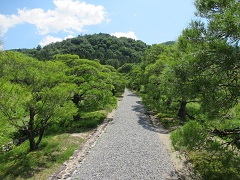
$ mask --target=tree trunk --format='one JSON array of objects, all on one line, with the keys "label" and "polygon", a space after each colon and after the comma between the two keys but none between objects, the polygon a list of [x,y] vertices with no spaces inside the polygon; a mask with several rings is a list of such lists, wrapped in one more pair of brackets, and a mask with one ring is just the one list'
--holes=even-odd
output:
[{"label": "tree trunk", "polygon": [[42,127],[39,133],[38,141],[37,141],[35,145],[35,149],[37,149],[41,141],[44,134],[46,128],[44,127]]},{"label": "tree trunk", "polygon": [[28,125],[28,137],[30,145],[30,151],[32,151],[36,150],[35,136],[34,133],[34,123],[35,111],[33,107],[30,107],[30,119]]},{"label": "tree trunk", "polygon": [[185,120],[186,118],[186,107],[187,103],[185,99],[183,97],[180,104],[180,107],[178,111],[178,116],[181,120]]}]

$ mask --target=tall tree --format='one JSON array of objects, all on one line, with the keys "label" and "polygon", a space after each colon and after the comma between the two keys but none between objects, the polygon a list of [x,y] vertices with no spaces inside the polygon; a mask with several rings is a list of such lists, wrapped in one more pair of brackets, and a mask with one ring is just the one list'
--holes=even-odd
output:
[{"label": "tall tree", "polygon": [[59,122],[66,123],[73,118],[77,111],[71,99],[74,94],[75,85],[67,83],[67,78],[64,73],[65,65],[59,62],[41,62],[23,55],[19,53],[7,52],[1,59],[2,70],[1,71],[1,89],[0,93],[1,99],[0,103],[1,107],[0,109],[4,115],[9,121],[12,124],[18,129],[18,133],[16,133],[16,143],[20,144],[22,140],[28,139],[30,144],[30,150],[36,150],[41,142],[44,133],[50,122],[55,123]]},{"label": "tall tree", "polygon": [[197,15],[208,20],[208,33],[212,36],[212,40],[217,39],[227,39],[230,43],[231,44],[238,46],[239,40],[239,36],[240,26],[239,22],[240,16],[240,4],[239,0],[196,0],[195,5],[197,9]]}]

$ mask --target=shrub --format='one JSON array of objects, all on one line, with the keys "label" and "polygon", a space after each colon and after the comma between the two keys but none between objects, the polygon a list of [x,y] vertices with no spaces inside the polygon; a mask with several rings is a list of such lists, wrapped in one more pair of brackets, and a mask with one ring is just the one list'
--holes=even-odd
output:
[{"label": "shrub", "polygon": [[188,114],[192,116],[195,116],[201,113],[200,110],[201,112],[201,107],[199,103],[189,102],[191,103],[187,103],[186,109]]},{"label": "shrub", "polygon": [[81,115],[81,120],[80,120],[76,122],[75,121],[75,126],[79,128],[94,128],[98,126],[99,124],[103,122],[107,115],[107,111],[101,110],[102,111],[97,111],[85,113]]},{"label": "shrub", "polygon": [[178,129],[171,134],[171,138],[173,145],[175,149],[179,149],[192,150],[197,149],[203,145],[207,135],[203,128],[203,126],[198,122],[194,121],[190,121],[186,123],[182,128]]}]

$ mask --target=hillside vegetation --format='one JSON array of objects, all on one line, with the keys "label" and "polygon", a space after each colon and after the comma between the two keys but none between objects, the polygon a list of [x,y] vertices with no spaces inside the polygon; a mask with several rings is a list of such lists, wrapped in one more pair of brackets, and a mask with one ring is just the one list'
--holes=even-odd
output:
[{"label": "hillside vegetation", "polygon": [[114,36],[107,34],[99,33],[101,34],[85,35],[79,35],[78,37],[65,40],[61,42],[56,42],[43,47],[39,46],[33,49],[19,49],[14,51],[19,51],[31,56],[40,60],[48,60],[53,59],[55,54],[74,54],[79,56],[80,58],[93,60],[98,59],[102,65],[103,64],[111,65],[117,68],[121,66],[126,63],[139,63],[143,54],[144,50],[148,47],[145,43],[139,40],[134,40],[130,38],[126,38],[124,37],[118,38]]}]

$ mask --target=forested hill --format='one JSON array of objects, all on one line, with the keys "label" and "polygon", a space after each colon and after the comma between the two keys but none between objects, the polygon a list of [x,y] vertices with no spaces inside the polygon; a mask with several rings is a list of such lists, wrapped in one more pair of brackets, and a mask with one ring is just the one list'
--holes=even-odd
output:
[{"label": "forested hill", "polygon": [[139,40],[135,40],[128,38],[123,37],[119,38],[112,36],[108,34],[100,33],[101,34],[85,35],[82,36],[80,35],[77,37],[64,40],[61,42],[52,43],[48,45],[43,47],[39,46],[33,49],[20,49],[16,50],[36,58],[40,60],[52,59],[54,55],[59,54],[75,54],[82,58],[90,59],[91,60],[96,59],[100,60],[101,64],[106,64],[111,65],[117,68],[121,66],[126,63],[136,63],[140,62],[142,57],[143,53],[148,46],[143,42]]}]

